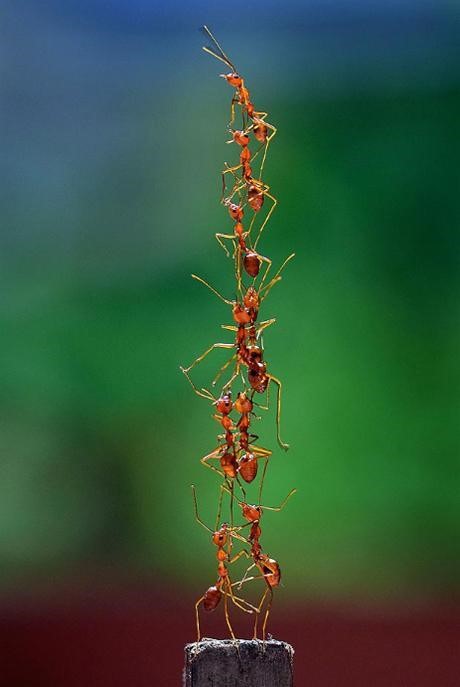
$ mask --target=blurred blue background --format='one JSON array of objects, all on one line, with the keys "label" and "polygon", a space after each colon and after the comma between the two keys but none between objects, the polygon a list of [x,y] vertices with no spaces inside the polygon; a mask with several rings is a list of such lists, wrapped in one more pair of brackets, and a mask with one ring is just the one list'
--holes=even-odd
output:
[{"label": "blurred blue background", "polygon": [[[204,520],[214,521],[217,481],[199,465],[199,458],[216,446],[217,427],[205,402],[194,396],[178,369],[223,335],[218,325],[229,321],[227,308],[189,278],[195,271],[231,297],[231,267],[212,235],[229,227],[220,202],[220,168],[234,151],[225,145],[231,90],[218,76],[222,66],[201,51],[200,24],[209,24],[246,79],[257,107],[268,111],[279,132],[267,157],[266,179],[280,203],[260,246],[279,263],[292,250],[298,255],[266,303],[265,317],[276,316],[279,322],[263,338],[271,370],[284,381],[283,433],[292,447],[287,454],[274,453],[266,484],[266,502],[277,503],[293,485],[299,492],[282,514],[267,515],[264,545],[283,565],[285,585],[275,601],[273,631],[297,610],[300,628],[306,627],[309,606],[410,614],[421,608],[457,608],[460,570],[459,373],[459,213],[460,17],[456,2],[355,0],[220,3],[134,0],[45,2],[18,0],[4,4],[2,15],[1,135],[2,279],[0,361],[1,442],[0,531],[1,591],[21,619],[23,597],[55,600],[53,589],[110,588],[133,584],[180,600],[185,639],[193,639],[193,603],[215,576],[214,551],[193,518],[189,484],[196,483]],[[262,445],[275,446],[274,421],[260,425]]]}]

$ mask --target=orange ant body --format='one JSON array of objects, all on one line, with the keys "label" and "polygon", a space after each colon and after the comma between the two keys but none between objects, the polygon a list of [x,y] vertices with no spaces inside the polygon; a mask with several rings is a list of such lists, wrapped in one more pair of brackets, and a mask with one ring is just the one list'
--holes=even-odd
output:
[{"label": "orange ant body", "polygon": [[[258,460],[270,458],[272,451],[252,444],[259,437],[249,433],[250,417],[253,412],[254,402],[248,396],[246,392],[239,392],[236,401],[232,403],[229,391],[215,401],[216,409],[220,411],[223,415],[213,415],[225,429],[225,434],[219,438],[224,439],[224,443],[219,445],[210,453],[201,458],[201,463],[224,477],[233,492],[233,480],[236,479],[243,494],[245,494],[244,489],[238,479],[239,475],[247,483],[251,483],[256,478],[258,467]],[[229,415],[234,408],[241,416],[235,426]],[[220,470],[208,462],[212,460],[220,460]],[[238,432],[236,442],[233,432],[236,428]],[[233,521],[233,512],[231,508],[232,516]]]},{"label": "orange ant body", "polygon": [[224,601],[224,611],[226,622],[232,638],[236,639],[230,620],[228,609],[228,598],[241,610],[247,613],[259,613],[258,609],[245,600],[235,596],[227,565],[236,562],[244,553],[244,549],[231,558],[232,539],[233,537],[245,542],[245,538],[238,534],[241,527],[231,527],[225,522],[218,528],[223,491],[221,493],[216,523],[216,528],[213,532],[199,517],[195,487],[192,485],[196,521],[211,534],[213,544],[217,547],[216,556],[218,563],[217,568],[218,578],[215,585],[210,586],[195,604],[197,637],[198,642],[201,638],[201,633],[199,615],[199,608],[202,603],[204,610],[209,612],[215,610],[223,597]]},{"label": "orange ant body", "polygon": [[261,332],[276,321],[273,319],[262,322],[256,327],[255,322],[257,318],[260,304],[274,284],[281,279],[280,272],[293,256],[292,253],[285,261],[273,279],[262,290],[267,292],[261,297],[254,287],[248,287],[242,303],[226,299],[203,279],[195,275],[191,276],[201,282],[226,303],[232,306],[232,312],[234,320],[237,325],[222,325],[224,329],[236,332],[235,343],[215,343],[200,356],[187,368],[181,367],[182,371],[198,395],[210,399],[214,398],[207,389],[198,389],[193,382],[189,374],[190,370],[205,359],[213,350],[219,348],[231,350],[236,348],[236,352],[219,371],[213,382],[213,386],[225,368],[236,358],[236,364],[234,373],[225,385],[224,389],[229,387],[238,376],[242,364],[248,368],[248,381],[250,385],[256,392],[261,394],[266,391],[271,381],[277,385],[277,437],[279,445],[285,450],[289,447],[281,440],[280,433],[281,394],[282,382],[273,375],[267,372],[266,364],[262,359],[263,351],[258,342]]},{"label": "orange ant body", "polygon": [[[257,112],[254,105],[251,100],[249,91],[245,85],[244,79],[237,71],[235,67],[227,56],[214,36],[206,25],[203,29],[206,35],[211,41],[213,47],[203,46],[203,50],[225,64],[232,72],[220,75],[231,87],[235,88],[237,97],[232,102],[232,122],[234,117],[234,101],[241,105],[243,111],[251,119],[252,123],[251,127],[257,140],[262,143],[269,143],[270,139],[276,134],[276,128],[272,125],[265,121],[267,113],[261,112]],[[272,131],[271,135],[267,134],[270,129]]]},{"label": "orange ant body", "polygon": [[[261,235],[278,202],[270,192],[270,188],[262,179],[268,147],[277,129],[267,121],[267,113],[257,111],[244,80],[226,55],[209,29],[205,25],[204,30],[213,45],[202,49],[226,65],[230,71],[221,75],[234,90],[231,103],[231,118],[228,126],[232,143],[238,147],[238,164],[231,166],[226,163],[222,172],[222,202],[233,222],[232,233],[215,233],[216,239],[229,258],[230,254],[228,242],[232,242],[236,288],[235,300],[227,299],[201,277],[191,276],[201,282],[231,308],[232,324],[221,325],[223,329],[232,332],[233,341],[226,343],[214,343],[182,371],[197,394],[211,401],[214,409],[213,417],[221,427],[216,448],[201,458],[201,463],[223,477],[214,531],[200,519],[195,489],[192,485],[196,521],[209,533],[217,558],[217,579],[195,603],[197,642],[201,639],[200,614],[202,610],[212,612],[221,604],[224,608],[225,621],[232,639],[236,641],[229,612],[234,607],[254,617],[254,638],[257,639],[259,618],[263,612],[262,638],[265,642],[267,624],[273,599],[273,590],[281,583],[281,569],[279,563],[262,550],[260,521],[264,510],[280,511],[296,490],[291,490],[279,507],[261,506],[262,492],[271,451],[259,445],[251,424],[256,415],[254,406],[267,410],[271,381],[277,386],[276,427],[278,444],[284,449],[289,448],[280,437],[281,395],[282,383],[269,372],[264,358],[263,331],[276,322],[275,318],[259,321],[259,313],[262,303],[275,284],[282,279],[281,272],[294,255],[289,255],[274,276],[269,276],[273,260],[260,254],[257,248]],[[211,383],[214,388],[222,375],[228,378],[217,397],[205,387],[197,388],[190,375],[191,370],[205,359],[214,349],[228,350],[230,357],[219,369]],[[252,580],[263,580],[264,588],[255,605],[235,593]],[[243,556],[250,560],[242,578],[232,583],[231,565]],[[247,503],[246,484],[254,483],[258,476],[258,505]],[[230,495],[228,522],[220,522],[224,492]],[[243,524],[234,524],[234,503],[241,507]],[[244,385],[235,397],[232,393],[239,377]],[[253,400],[266,392],[266,407]],[[241,114],[241,123],[234,129],[236,110]],[[235,488],[240,488],[242,501],[235,494]],[[232,553],[233,546],[239,542],[238,551]],[[263,470],[258,468],[260,460],[264,461]]]},{"label": "orange ant body", "polygon": [[[269,188],[260,180],[253,177],[250,161],[252,157],[248,147],[249,141],[249,134],[252,132],[256,140],[262,144],[264,150],[258,177],[262,177],[263,170],[269,145],[272,139],[277,133],[276,127],[266,121],[267,113],[256,111],[243,78],[238,72],[208,27],[203,26],[204,33],[211,41],[213,47],[203,46],[203,50],[225,64],[230,69],[230,73],[221,75],[236,91],[236,96],[232,100],[232,106],[231,125],[235,116],[234,110],[235,102],[241,106],[244,122],[247,116],[251,122],[250,126],[242,130],[233,131],[231,140],[242,147],[240,155],[240,164],[236,167],[227,167],[223,174],[233,173],[241,167],[242,171],[243,186],[247,186],[247,196],[248,202],[256,214],[261,208],[267,195],[272,201],[272,206],[259,231],[254,246],[255,251],[261,234],[267,222],[277,203],[276,199],[269,194]],[[242,186],[235,186],[233,193],[239,192]]]},{"label": "orange ant body", "polygon": [[[236,499],[241,508],[243,517],[251,527],[247,542],[251,544],[250,552],[242,549],[247,558],[252,558],[253,562],[246,571],[242,579],[237,584],[238,590],[245,583],[255,579],[264,579],[266,587],[258,606],[258,613],[255,618],[254,631],[254,639],[257,639],[258,619],[268,595],[269,598],[262,627],[262,639],[265,641],[266,627],[273,599],[273,588],[279,586],[281,579],[281,569],[278,562],[263,552],[260,542],[261,533],[260,520],[262,516],[263,510],[281,511],[291,497],[296,493],[296,489],[292,489],[278,507],[255,505],[240,501],[229,491],[231,498]],[[261,572],[261,577],[247,577],[247,574],[255,567]],[[261,494],[261,485],[259,491],[259,502]]]}]

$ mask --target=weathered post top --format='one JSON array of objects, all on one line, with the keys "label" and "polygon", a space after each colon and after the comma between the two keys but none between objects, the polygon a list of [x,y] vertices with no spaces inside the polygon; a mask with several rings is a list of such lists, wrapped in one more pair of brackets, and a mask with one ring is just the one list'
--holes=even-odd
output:
[{"label": "weathered post top", "polygon": [[294,651],[291,645],[281,641],[271,640],[265,642],[257,640],[226,640],[204,639],[198,643],[193,643],[185,645],[185,663],[183,687],[264,687],[293,687],[293,657]]}]

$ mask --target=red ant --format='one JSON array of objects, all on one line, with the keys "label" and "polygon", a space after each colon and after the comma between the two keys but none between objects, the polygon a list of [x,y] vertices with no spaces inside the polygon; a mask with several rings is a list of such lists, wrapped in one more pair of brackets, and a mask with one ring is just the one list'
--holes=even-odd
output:
[{"label": "red ant", "polygon": [[223,491],[221,492],[215,530],[211,530],[199,517],[195,487],[192,484],[192,490],[194,502],[195,515],[197,522],[207,530],[212,536],[212,541],[217,548],[216,556],[218,561],[218,578],[216,584],[209,587],[206,591],[198,600],[195,605],[197,636],[197,642],[201,640],[201,632],[199,614],[199,606],[203,603],[203,608],[209,612],[215,610],[219,604],[223,595],[224,601],[224,609],[225,619],[232,638],[236,639],[230,620],[228,609],[228,598],[241,610],[250,614],[259,612],[257,608],[242,598],[235,596],[227,565],[235,562],[244,554],[243,550],[231,558],[232,537],[247,543],[246,539],[239,534],[240,527],[231,527],[225,522],[218,528],[220,516]]},{"label": "red ant", "polygon": [[[270,290],[281,278],[280,273],[287,263],[295,254],[291,254],[284,262],[276,274],[267,285],[257,292],[254,287],[248,287],[242,303],[226,299],[203,279],[192,274],[192,277],[206,286],[225,303],[232,306],[233,317],[237,325],[222,325],[222,327],[236,333],[235,343],[215,343],[210,347],[187,368],[181,367],[182,371],[187,378],[197,394],[206,398],[214,398],[206,388],[198,389],[193,382],[189,374],[190,370],[205,359],[213,350],[218,348],[230,350],[238,349],[219,371],[212,383],[214,386],[219,377],[229,364],[236,358],[235,371],[229,381],[225,384],[224,389],[229,387],[240,373],[240,369],[242,364],[248,368],[248,381],[251,387],[258,393],[265,393],[271,380],[278,386],[276,419],[278,444],[285,450],[289,447],[281,440],[280,433],[281,396],[282,384],[280,380],[267,372],[266,363],[262,360],[263,350],[258,344],[259,338],[264,329],[273,324],[277,320],[273,319],[262,322],[256,327],[255,323],[260,305]],[[261,296],[261,292],[266,292]]]},{"label": "red ant", "polygon": [[[232,72],[219,75],[226,80],[229,85],[236,89],[236,94],[232,100],[231,117],[230,125],[234,122],[234,106],[237,101],[240,105],[242,110],[250,119],[252,123],[249,130],[252,130],[256,139],[265,145],[265,149],[260,172],[262,174],[268,147],[271,140],[276,134],[276,127],[265,121],[268,113],[262,112],[257,112],[250,98],[249,92],[245,85],[244,80],[237,71],[235,67],[223,50],[217,40],[207,26],[203,26],[204,33],[212,41],[212,47],[207,46],[203,46],[203,50],[225,64]],[[271,133],[269,136],[269,129]]]},{"label": "red ant", "polygon": [[[273,599],[273,588],[279,586],[281,579],[281,570],[278,562],[263,552],[260,542],[261,533],[260,520],[264,510],[281,511],[291,497],[298,490],[292,489],[278,507],[260,506],[261,487],[260,485],[259,494],[259,505],[252,505],[238,500],[233,493],[229,492],[232,499],[236,499],[242,510],[243,517],[251,527],[248,540],[251,545],[250,552],[244,550],[239,553],[244,553],[248,558],[252,558],[253,562],[246,571],[243,577],[236,585],[239,590],[244,583],[257,579],[264,579],[266,587],[259,604],[254,626],[254,639],[257,639],[258,619],[268,595],[269,599],[266,609],[262,629],[262,639],[265,641],[267,623]],[[255,566],[260,571],[261,576],[246,577]]]},{"label": "red ant", "polygon": [[[203,46],[205,51],[222,62],[232,70],[229,74],[221,75],[230,85],[236,89],[237,97],[232,99],[232,114],[230,126],[234,123],[234,105],[236,101],[241,105],[243,114],[247,114],[252,123],[249,127],[242,130],[232,131],[234,142],[241,146],[240,164],[235,167],[230,167],[226,164],[226,169],[223,174],[233,173],[241,167],[243,171],[243,182],[241,186],[236,186],[232,195],[246,185],[248,202],[256,213],[261,209],[265,196],[269,197],[273,204],[259,231],[254,246],[255,250],[263,230],[277,203],[276,199],[269,193],[269,187],[260,180],[253,177],[252,170],[250,163],[251,155],[248,147],[249,141],[249,134],[252,130],[254,137],[264,145],[264,152],[258,176],[262,177],[263,170],[270,141],[276,134],[277,128],[265,121],[268,113],[256,111],[250,99],[249,91],[244,84],[244,79],[238,74],[236,69],[208,27],[204,26],[203,30],[212,43],[213,47]],[[255,215],[251,223],[251,230]],[[253,156],[254,160],[258,153]],[[269,136],[269,129],[272,133]]]},{"label": "red ant", "polygon": [[237,193],[240,197],[242,189],[246,189],[247,195],[247,202],[254,212],[253,216],[250,222],[249,227],[245,234],[247,236],[251,234],[252,230],[257,214],[263,206],[265,197],[267,197],[271,200],[272,204],[261,225],[258,230],[257,236],[253,244],[252,249],[255,253],[263,231],[273,212],[277,204],[277,199],[269,193],[270,187],[262,181],[251,176],[240,180],[236,176],[236,171],[242,166],[239,165],[231,167],[225,162],[225,168],[222,173],[223,179],[223,196],[225,196],[226,185],[225,184],[225,174],[231,173],[235,179],[235,184],[230,195],[222,199],[223,204],[229,207],[237,207],[244,211],[244,205],[237,205],[231,201]]},{"label": "red ant", "polygon": [[[257,435],[249,434],[250,416],[253,412],[254,401],[248,397],[247,392],[239,392],[235,402],[231,402],[231,392],[227,392],[214,402],[221,415],[213,415],[219,421],[225,429],[225,434],[218,438],[225,439],[225,443],[219,445],[211,452],[202,458],[200,463],[224,477],[233,494],[233,480],[236,480],[245,498],[245,491],[239,480],[239,475],[247,483],[251,483],[255,479],[258,469],[258,460],[267,459],[271,456],[272,452],[262,447],[253,445],[253,442],[257,440]],[[234,435],[232,431],[235,427],[229,415],[234,408],[241,416],[236,426],[239,432],[239,437],[236,448]],[[209,463],[210,460],[219,460],[221,471]],[[233,511],[231,502],[232,523],[233,521]]]},{"label": "red ant", "polygon": [[233,234],[216,233],[215,238],[222,247],[228,258],[230,254],[223,240],[231,240],[234,245],[234,252],[236,260],[236,273],[239,293],[241,290],[241,261],[246,274],[255,279],[259,274],[261,263],[264,262],[267,266],[260,284],[262,286],[273,262],[267,257],[262,255],[248,245],[247,238],[250,232],[245,230],[241,221],[244,213],[242,206],[231,202],[228,198],[223,201],[227,205],[230,216],[235,220],[234,230]]}]

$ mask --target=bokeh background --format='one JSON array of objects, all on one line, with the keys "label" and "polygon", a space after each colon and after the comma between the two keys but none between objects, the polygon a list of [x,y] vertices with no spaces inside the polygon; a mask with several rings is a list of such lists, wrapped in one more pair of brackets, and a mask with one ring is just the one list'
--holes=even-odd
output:
[{"label": "bokeh background", "polygon": [[[215,577],[215,554],[204,531],[194,522],[189,484],[196,483],[204,520],[214,522],[216,479],[197,460],[215,446],[217,430],[208,405],[194,395],[178,369],[223,335],[218,325],[228,321],[228,309],[189,277],[195,271],[231,297],[231,266],[212,237],[229,226],[219,201],[221,165],[235,152],[225,144],[231,90],[219,77],[221,65],[201,52],[200,24],[209,23],[246,78],[256,103],[280,129],[267,159],[266,178],[280,202],[260,247],[278,262],[295,249],[297,256],[266,303],[265,315],[279,318],[263,339],[271,370],[284,381],[283,434],[292,447],[286,455],[276,449],[266,483],[265,501],[276,504],[293,485],[299,490],[282,514],[266,514],[263,544],[282,564],[285,585],[277,594],[270,627],[274,635],[295,644],[298,686],[458,686],[460,667],[459,224],[460,17],[457,3],[431,0],[289,0],[283,3],[130,0],[4,1],[1,16],[1,337],[0,622],[3,684],[13,687],[171,686],[180,684],[183,642],[194,640],[193,603]],[[259,427],[262,445],[275,446],[274,420],[267,418]],[[204,624],[205,635],[225,633],[221,613]],[[202,366],[203,383],[214,367]]]}]

